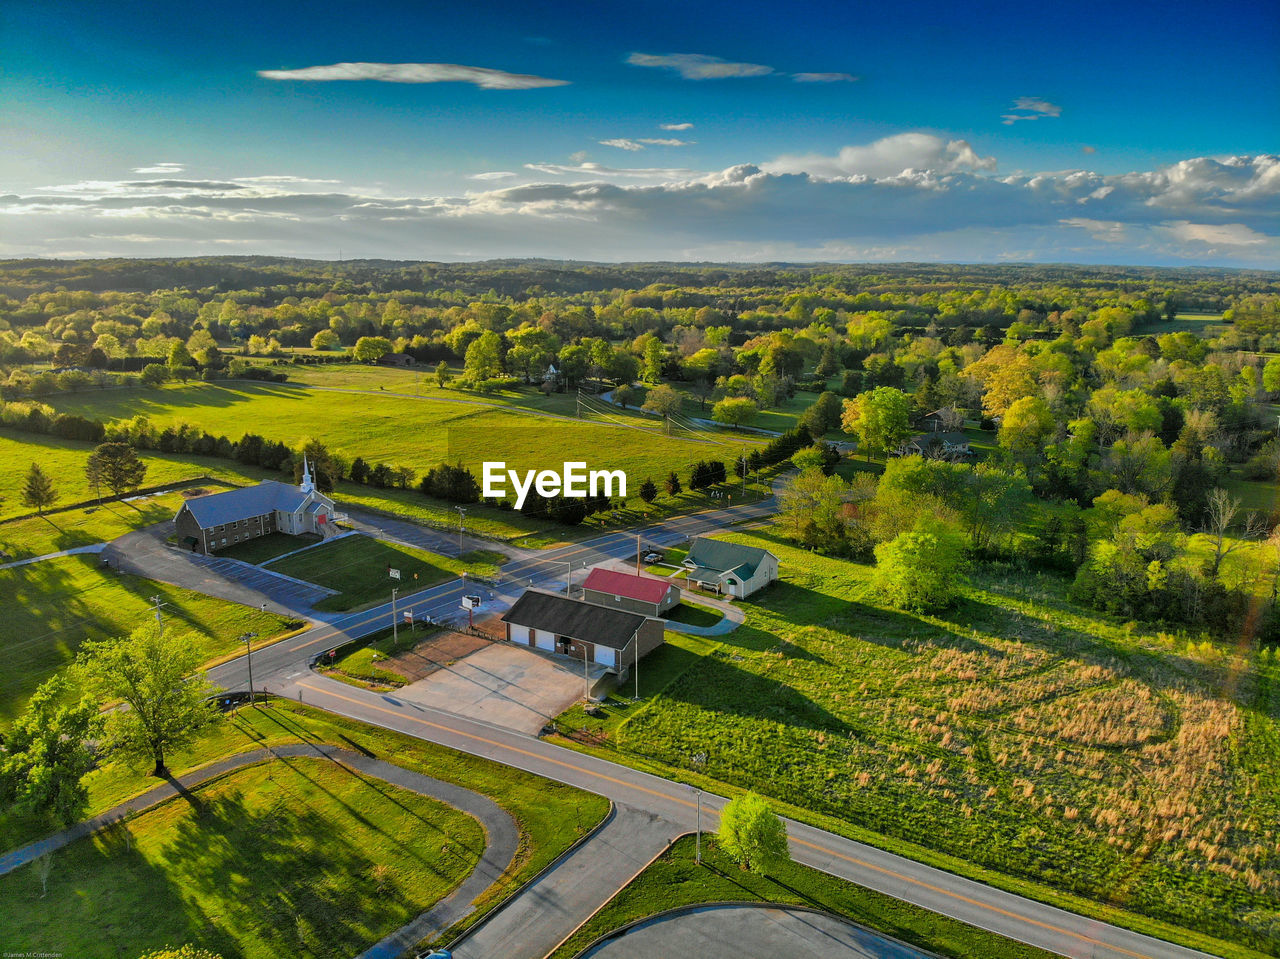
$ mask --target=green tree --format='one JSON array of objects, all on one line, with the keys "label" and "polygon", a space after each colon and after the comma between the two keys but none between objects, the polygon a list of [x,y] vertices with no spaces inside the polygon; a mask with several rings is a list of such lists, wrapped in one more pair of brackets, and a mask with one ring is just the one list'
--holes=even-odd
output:
[{"label": "green tree", "polygon": [[334,350],[339,348],[341,344],[338,334],[331,329],[322,329],[313,336],[310,342],[312,348],[318,350]]},{"label": "green tree", "polygon": [[151,951],[139,957],[139,959],[223,959],[220,955],[190,944],[184,944],[178,947],[168,946],[158,950]]},{"label": "green tree", "polygon": [[129,759],[153,761],[152,776],[166,776],[165,754],[190,742],[195,733],[212,721],[215,715],[208,699],[214,688],[196,672],[203,658],[192,637],[165,631],[158,623],[149,623],[133,631],[128,638],[85,643],[76,662],[89,688],[96,692],[103,703],[121,701],[127,708],[113,709],[106,718],[103,740],[107,748]]},{"label": "green tree", "polygon": [[37,509],[38,513],[42,516],[44,508],[52,504],[57,498],[55,488],[51,479],[43,470],[38,463],[33,461],[28,472],[22,493],[22,501],[24,505]]},{"label": "green tree", "polygon": [[86,463],[86,477],[90,486],[96,490],[105,485],[117,497],[139,486],[145,477],[147,466],[139,458],[135,450],[126,443],[108,442],[97,446]]},{"label": "green tree", "polygon": [[805,425],[813,436],[820,437],[841,427],[842,416],[842,401],[835,393],[824,391],[799,419],[800,424]]},{"label": "green tree", "polygon": [[73,682],[61,672],[38,687],[21,715],[6,734],[4,750],[0,750],[0,795],[13,802],[18,813],[41,816],[56,825],[70,824],[80,818],[86,804],[87,790],[81,780],[95,766],[95,758],[88,742],[97,735],[101,724],[97,704],[87,697],[73,700]]},{"label": "green tree", "polygon": [[145,366],[142,371],[140,378],[142,383],[151,387],[158,387],[168,381],[170,377],[170,371],[168,367],[162,364],[157,363],[153,363]]},{"label": "green tree", "polygon": [[1016,453],[1031,453],[1041,449],[1045,440],[1053,431],[1055,424],[1054,416],[1048,404],[1038,396],[1027,396],[1013,402],[1003,416],[997,440],[1003,449]]},{"label": "green tree", "polygon": [[790,855],[785,828],[781,820],[761,795],[749,792],[728,802],[721,811],[717,838],[722,849],[746,871],[763,874],[780,866],[789,861]]},{"label": "green tree", "polygon": [[641,485],[639,491],[640,498],[647,504],[651,504],[656,497],[658,492],[657,488],[651,478],[647,478]]},{"label": "green tree", "polygon": [[959,536],[953,531],[938,523],[922,519],[914,529],[901,533],[894,539],[875,548],[876,566],[872,581],[876,591],[893,607],[917,613],[929,612],[946,608],[954,602],[966,580],[966,564]]},{"label": "green tree", "polygon": [[842,426],[845,432],[855,435],[870,460],[874,454],[882,454],[897,447],[910,433],[909,417],[911,406],[910,398],[900,390],[890,387],[880,387],[843,402]]},{"label": "green tree", "polygon": [[175,340],[170,347],[167,359],[167,364],[170,370],[176,375],[179,369],[184,367],[189,368],[194,367],[194,360],[186,346],[181,340]]},{"label": "green tree", "polygon": [[747,398],[741,398],[729,397],[718,402],[713,406],[712,419],[719,423],[735,427],[742,426],[757,414],[759,408],[755,401]]},{"label": "green tree", "polygon": [[635,397],[635,390],[624,382],[613,391],[613,396],[614,400],[621,408],[626,409],[629,402],[633,402]]},{"label": "green tree", "polygon": [[672,470],[664,482],[664,488],[667,494],[671,496],[675,496],[682,492],[683,487],[676,473]]},{"label": "green tree", "polygon": [[469,345],[465,353],[464,367],[466,380],[473,385],[495,377],[501,372],[500,352],[501,338],[496,332],[486,331]]},{"label": "green tree", "polygon": [[650,389],[641,408],[660,415],[664,418],[668,431],[670,418],[674,415],[678,414],[682,406],[682,398],[673,388],[668,385],[663,384]]},{"label": "green tree", "polygon": [[642,379],[646,384],[656,385],[661,382],[663,361],[665,354],[665,350],[661,341],[655,337],[645,345],[644,361],[642,371]]},{"label": "green tree", "polygon": [[452,373],[446,361],[441,360],[438,364],[435,370],[435,375],[438,386],[443,389],[447,387],[452,378]]},{"label": "green tree", "polygon": [[353,355],[356,361],[374,363],[383,356],[392,352],[394,347],[389,339],[379,336],[362,336],[356,341],[353,351]]},{"label": "green tree", "polygon": [[1280,392],[1280,356],[1275,356],[1268,360],[1263,369],[1262,380],[1263,389],[1271,393],[1275,393]]}]

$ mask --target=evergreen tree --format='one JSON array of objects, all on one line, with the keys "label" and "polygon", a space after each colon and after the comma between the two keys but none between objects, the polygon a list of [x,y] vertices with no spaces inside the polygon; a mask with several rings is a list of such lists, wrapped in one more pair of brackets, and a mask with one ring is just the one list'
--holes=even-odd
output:
[{"label": "evergreen tree", "polygon": [[682,492],[682,485],[676,473],[671,471],[665,482],[664,487],[668,495],[674,496]]},{"label": "evergreen tree", "polygon": [[651,478],[646,478],[639,490],[639,497],[647,504],[651,504],[656,497],[658,492],[657,488]]},{"label": "evergreen tree", "polygon": [[38,463],[33,462],[28,472],[22,494],[22,500],[25,506],[36,508],[39,514],[43,515],[43,509],[53,503],[56,499],[56,491],[50,478],[41,468]]}]

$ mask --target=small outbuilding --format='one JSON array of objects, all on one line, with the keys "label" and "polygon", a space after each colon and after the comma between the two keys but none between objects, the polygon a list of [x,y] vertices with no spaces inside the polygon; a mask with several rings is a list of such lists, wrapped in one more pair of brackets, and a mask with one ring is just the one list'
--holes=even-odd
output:
[{"label": "small outbuilding", "polygon": [[662,620],[623,610],[604,606],[540,590],[530,589],[525,592],[502,618],[508,641],[540,650],[569,656],[605,667],[607,671],[625,677],[633,663],[663,644],[665,624]]},{"label": "small outbuilding", "polygon": [[591,570],[583,584],[583,598],[589,602],[640,613],[647,616],[660,617],[680,602],[681,590],[668,580],[598,567]]},{"label": "small outbuilding", "polygon": [[778,559],[774,554],[762,548],[698,537],[692,543],[683,563],[687,571],[686,582],[702,588],[732,597],[746,597],[775,581],[778,576]]}]

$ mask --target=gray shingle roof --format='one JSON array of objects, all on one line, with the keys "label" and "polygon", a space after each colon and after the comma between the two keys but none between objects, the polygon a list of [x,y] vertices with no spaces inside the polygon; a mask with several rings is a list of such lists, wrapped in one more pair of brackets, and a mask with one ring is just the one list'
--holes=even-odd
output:
[{"label": "gray shingle roof", "polygon": [[190,499],[184,505],[202,529],[225,524],[251,517],[268,514],[276,510],[292,513],[305,501],[306,495],[295,486],[275,481],[266,480],[254,486],[235,489]]},{"label": "gray shingle roof", "polygon": [[619,650],[624,649],[645,620],[645,616],[536,590],[527,590],[502,618],[503,622],[530,627]]},{"label": "gray shingle roof", "polygon": [[684,561],[684,565],[720,572],[732,571],[746,581],[754,576],[756,569],[767,555],[771,555],[768,551],[760,548],[699,537],[694,540]]}]

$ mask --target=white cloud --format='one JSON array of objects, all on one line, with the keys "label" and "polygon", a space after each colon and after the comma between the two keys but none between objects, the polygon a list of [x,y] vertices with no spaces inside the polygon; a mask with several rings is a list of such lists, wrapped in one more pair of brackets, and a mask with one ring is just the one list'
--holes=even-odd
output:
[{"label": "white cloud", "polygon": [[1061,116],[1062,108],[1058,105],[1043,99],[1034,97],[1020,97],[1015,100],[1012,109],[1019,112],[1002,115],[1002,124],[1011,125],[1022,120],[1036,120],[1048,117],[1055,118]]},{"label": "white cloud", "polygon": [[475,180],[498,180],[517,176],[516,173],[509,171],[489,171],[470,175],[468,178]]},{"label": "white cloud", "polygon": [[628,138],[613,138],[615,139],[600,140],[598,144],[602,145],[633,152],[644,150],[644,144]]},{"label": "white cloud", "polygon": [[150,174],[171,175],[181,173],[185,170],[184,164],[173,162],[164,161],[166,162],[159,162],[151,166],[142,167],[133,169],[132,172],[140,174]]},{"label": "white cloud", "polygon": [[861,175],[876,177],[894,176],[910,170],[925,170],[941,173],[948,173],[963,169],[978,170],[995,170],[995,157],[980,157],[965,140],[948,141],[930,134],[904,133],[881,139],[868,145],[843,147],[836,156],[816,154],[783,156],[762,166],[766,171],[776,173],[807,173],[824,177],[841,177]]},{"label": "white cloud", "polygon": [[855,82],[859,80],[858,76],[840,72],[804,72],[792,74],[793,81],[804,83],[822,83]]},{"label": "white cloud", "polygon": [[1226,246],[1233,247],[1266,244],[1270,238],[1240,223],[1218,225],[1194,223],[1185,220],[1168,223],[1166,228],[1176,239],[1214,246]]},{"label": "white cloud", "polygon": [[167,255],[191,255],[228,246],[270,254],[333,257],[338,246],[367,255],[433,259],[526,256],[602,259],[898,259],[992,261],[1018,259],[1062,262],[1195,263],[1271,268],[1280,260],[1280,156],[1197,157],[1150,170],[1113,175],[1081,170],[995,176],[993,158],[979,156],[965,143],[919,134],[850,147],[817,163],[742,164],[713,172],[659,168],[617,168],[589,162],[528,164],[519,176],[539,179],[524,185],[487,184],[466,195],[383,195],[353,187],[320,191],[305,177],[294,183],[251,177],[222,181],[160,179],[127,181],[90,180],[0,197],[0,250],[7,255],[124,255],[146,242]]},{"label": "white cloud", "polygon": [[686,79],[697,80],[752,77],[768,75],[775,71],[772,67],[759,64],[729,62],[717,57],[699,54],[675,54],[657,55],[635,52],[629,55],[626,62],[632,65],[673,70]]},{"label": "white cloud", "polygon": [[370,80],[399,83],[424,83],[457,82],[471,83],[485,89],[515,90],[568,85],[570,81],[513,73],[487,68],[441,63],[393,63],[345,62],[336,64],[289,70],[259,70],[257,76],[275,80],[332,81]]},{"label": "white cloud", "polygon": [[660,124],[658,128],[669,131],[683,131],[694,128],[694,124],[689,122],[683,122],[681,123],[668,123]]},{"label": "white cloud", "polygon": [[253,184],[285,184],[290,185],[317,184],[328,185],[337,184],[342,181],[335,179],[322,179],[289,175],[264,175],[249,177],[234,177],[231,182]]},{"label": "white cloud", "polygon": [[656,146],[677,147],[693,145],[693,141],[689,141],[672,138],[617,138],[597,141],[602,145],[608,146],[633,152],[642,150],[647,146]]}]

